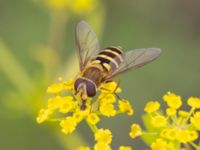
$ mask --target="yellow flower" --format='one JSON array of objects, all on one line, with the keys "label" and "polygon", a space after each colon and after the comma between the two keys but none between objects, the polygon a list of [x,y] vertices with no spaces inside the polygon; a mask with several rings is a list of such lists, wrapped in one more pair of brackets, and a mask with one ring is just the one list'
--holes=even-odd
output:
[{"label": "yellow flower", "polygon": [[128,102],[130,101],[124,100],[119,100],[118,102],[119,110],[122,112],[127,112],[128,115],[133,115],[134,112],[130,103]]},{"label": "yellow flower", "polygon": [[198,137],[198,133],[196,131],[192,130],[182,129],[178,129],[177,127],[173,127],[175,128],[167,129],[167,128],[162,130],[160,136],[169,140],[172,141],[176,140],[180,142],[180,143],[184,143],[191,142],[197,139]]},{"label": "yellow flower", "polygon": [[72,133],[75,129],[77,125],[77,124],[76,120],[72,117],[67,117],[60,122],[60,126],[62,127],[62,132],[64,132],[66,134]]},{"label": "yellow flower", "polygon": [[85,110],[80,110],[80,108],[76,109],[76,110],[73,114],[73,118],[78,122],[79,122],[86,118],[86,116],[87,118],[90,113],[90,107],[91,106],[87,105],[87,109]]},{"label": "yellow flower", "polygon": [[40,123],[38,124],[45,122],[43,121],[47,120],[49,115],[52,114],[52,111],[48,109],[41,109],[37,118],[36,119],[37,123]]},{"label": "yellow flower", "polygon": [[130,130],[129,134],[131,138],[136,138],[138,136],[142,135],[142,131],[141,127],[137,124],[132,124],[131,127],[131,132]]},{"label": "yellow flower", "polygon": [[115,92],[116,93],[120,93],[122,91],[121,88],[117,87],[118,86],[116,82],[107,82],[109,83],[105,83],[101,85],[100,90],[102,93],[106,93],[109,94],[107,93],[112,94]]},{"label": "yellow flower", "polygon": [[112,134],[110,130],[106,129],[105,130],[103,129],[98,129],[95,134],[95,141],[99,142],[97,143],[101,143],[110,144],[112,141]]},{"label": "yellow flower", "polygon": [[177,139],[178,137],[179,130],[176,128],[168,128],[170,129],[166,128],[162,130],[160,134],[160,136],[167,139],[172,141]]},{"label": "yellow flower", "polygon": [[90,113],[87,118],[87,122],[88,122],[93,125],[97,124],[100,120],[100,119],[96,113]]},{"label": "yellow flower", "polygon": [[108,144],[101,142],[99,142],[95,144],[94,149],[95,150],[111,150],[110,144],[109,146]]},{"label": "yellow flower", "polygon": [[73,92],[74,88],[74,82],[76,82],[72,79],[69,80],[63,83],[64,84],[64,88],[65,90]]},{"label": "yellow flower", "polygon": [[180,130],[178,136],[177,140],[182,143],[192,142],[193,141],[197,139],[198,137],[198,133],[196,131],[184,130]]},{"label": "yellow flower", "polygon": [[151,101],[147,103],[144,109],[145,112],[149,113],[156,112],[160,107],[160,106],[159,102],[155,101]]},{"label": "yellow flower", "polygon": [[90,148],[89,147],[82,146],[80,147],[79,147],[75,150],[90,150]]},{"label": "yellow flower", "polygon": [[100,109],[99,109],[101,114],[108,117],[115,116],[116,114],[116,110],[114,109],[114,105],[112,104],[108,104],[104,103],[100,105]]},{"label": "yellow flower", "polygon": [[121,146],[120,145],[119,150],[131,150],[133,149],[129,146]]},{"label": "yellow flower", "polygon": [[167,107],[166,112],[168,116],[172,116],[176,115],[176,109],[175,109],[171,107],[169,108],[168,109]]},{"label": "yellow flower", "polygon": [[71,4],[72,11],[76,12],[74,13],[80,13],[78,14],[85,13],[93,11],[97,3],[97,0],[73,0],[72,5]]},{"label": "yellow flower", "polygon": [[62,97],[62,99],[59,109],[60,112],[65,113],[69,112],[74,109],[79,105],[76,104],[78,103],[74,101],[72,96],[65,96],[67,97]]},{"label": "yellow flower", "polygon": [[57,10],[66,8],[70,3],[70,0],[45,0],[45,3],[49,8]]},{"label": "yellow flower", "polygon": [[185,118],[189,115],[189,112],[183,110],[179,110],[178,113],[179,116]]},{"label": "yellow flower", "polygon": [[151,144],[151,149],[154,150],[167,150],[167,145],[166,141],[162,140],[164,139],[159,138],[157,139],[156,140],[156,141]]},{"label": "yellow flower", "polygon": [[177,148],[174,143],[175,142],[169,142],[167,145],[167,150],[177,150]]},{"label": "yellow flower", "polygon": [[163,127],[167,125],[167,118],[166,118],[162,115],[158,115],[151,118],[151,123],[153,127],[158,128]]},{"label": "yellow flower", "polygon": [[59,96],[54,96],[56,97],[49,98],[48,101],[48,109],[55,110],[59,108],[61,104],[62,100],[63,99]]},{"label": "yellow flower", "polygon": [[53,84],[47,88],[47,93],[51,94],[55,94],[60,92],[64,89],[64,85],[61,83],[56,83],[58,84]]},{"label": "yellow flower", "polygon": [[167,94],[163,96],[164,101],[166,102],[168,106],[174,108],[174,109],[178,109],[182,104],[181,97],[174,94],[175,93],[168,92]]},{"label": "yellow flower", "polygon": [[84,118],[85,117],[81,111],[77,111],[73,113],[73,117],[76,121],[77,123],[82,121]]},{"label": "yellow flower", "polygon": [[101,94],[100,94],[98,98],[100,101],[100,103],[115,103],[116,101],[116,99],[114,95],[112,94],[107,94],[103,93]]},{"label": "yellow flower", "polygon": [[189,106],[193,107],[194,108],[198,108],[196,109],[200,108],[200,98],[196,97],[190,97],[187,102]]},{"label": "yellow flower", "polygon": [[189,137],[190,141],[193,141],[197,139],[199,135],[197,131],[191,130],[189,131],[190,139]]},{"label": "yellow flower", "polygon": [[197,112],[193,115],[194,116],[190,118],[190,121],[192,124],[196,129],[196,130],[200,130],[200,112]]}]

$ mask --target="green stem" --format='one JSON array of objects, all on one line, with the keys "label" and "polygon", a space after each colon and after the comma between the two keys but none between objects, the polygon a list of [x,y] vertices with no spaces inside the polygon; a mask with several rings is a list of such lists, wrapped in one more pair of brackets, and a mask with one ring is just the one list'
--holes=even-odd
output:
[{"label": "green stem", "polygon": [[98,129],[96,125],[93,125],[91,124],[87,121],[86,121],[88,125],[92,131],[93,133],[97,133],[96,132]]},{"label": "green stem", "polygon": [[53,122],[58,122],[64,119],[65,118],[51,118],[46,121]]},{"label": "green stem", "polygon": [[[50,73],[55,75],[56,70],[60,70],[57,68],[61,67],[60,68],[62,67],[61,62],[62,48],[63,50],[65,35],[66,37],[66,32],[65,32],[67,27],[68,15],[66,10],[64,9],[60,9],[62,10],[58,10],[51,12],[50,21],[49,37],[48,42],[48,46],[50,49],[48,50],[52,51],[48,53],[53,54],[52,57],[54,58],[50,58],[48,64],[47,62],[48,67],[46,71],[47,73],[50,72]],[[49,64],[52,64],[50,67]],[[52,62],[53,60],[53,64]]]},{"label": "green stem", "polygon": [[158,133],[156,132],[150,132],[142,131],[142,134],[145,135],[158,135]]},{"label": "green stem", "polygon": [[173,143],[175,143],[176,150],[181,150],[181,144],[177,141]]},{"label": "green stem", "polygon": [[77,147],[81,145],[81,146],[85,145],[89,145],[87,141],[77,132],[71,133],[73,134],[67,135],[67,136],[59,131],[56,131],[55,134],[57,138],[63,147],[67,150],[73,150],[77,148]]},{"label": "green stem", "polygon": [[189,119],[194,111],[196,109],[192,107],[187,117],[184,121],[183,124],[186,124]]},{"label": "green stem", "polygon": [[1,70],[16,88],[23,94],[27,92],[32,90],[33,86],[33,82],[31,78],[29,76],[26,71],[16,58],[13,55],[10,51],[4,44],[0,39],[0,68]]},{"label": "green stem", "polygon": [[196,150],[200,150],[200,147],[193,142],[190,142],[190,143]]},{"label": "green stem", "polygon": [[66,10],[62,9],[61,10],[57,10],[52,12],[51,15],[50,29],[49,34],[49,39],[48,43],[49,47],[56,51],[56,53],[60,53],[61,48],[62,49],[63,44],[65,37],[64,39],[65,34],[66,26],[68,18],[68,16]]}]

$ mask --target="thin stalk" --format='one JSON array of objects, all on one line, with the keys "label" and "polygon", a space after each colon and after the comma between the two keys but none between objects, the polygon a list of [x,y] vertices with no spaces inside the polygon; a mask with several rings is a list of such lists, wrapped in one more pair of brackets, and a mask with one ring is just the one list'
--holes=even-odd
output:
[{"label": "thin stalk", "polygon": [[98,129],[96,125],[93,125],[86,121],[88,125],[94,134]]},{"label": "thin stalk", "polygon": [[0,43],[0,69],[6,76],[17,89],[23,94],[24,94],[24,91],[31,91],[33,87],[33,82],[32,80],[26,71],[20,63],[13,55],[10,51],[1,40]]},{"label": "thin stalk", "polygon": [[200,147],[193,142],[190,142],[190,143],[196,150],[200,150]]}]

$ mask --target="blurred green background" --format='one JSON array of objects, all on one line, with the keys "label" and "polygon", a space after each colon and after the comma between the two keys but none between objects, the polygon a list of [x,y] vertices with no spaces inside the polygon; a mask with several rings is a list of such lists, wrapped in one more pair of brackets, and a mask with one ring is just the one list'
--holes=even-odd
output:
[{"label": "blurred green background", "polygon": [[[82,144],[82,140],[92,146],[94,142],[92,133],[86,124],[81,123],[74,135],[67,136],[58,131],[57,127],[57,123],[45,123],[39,126],[36,122],[35,119],[40,108],[45,105],[47,97],[46,90],[47,86],[55,82],[60,75],[65,79],[72,78],[79,68],[74,66],[77,61],[75,54],[74,33],[74,29],[76,25],[80,20],[84,20],[88,21],[97,33],[101,44],[101,49],[111,45],[121,46],[126,50],[147,47],[158,47],[163,49],[162,54],[160,58],[154,62],[138,70],[125,74],[121,76],[121,86],[123,90],[122,97],[126,98],[130,100],[135,110],[135,115],[131,117],[124,115],[120,115],[113,118],[103,118],[101,122],[98,126],[110,129],[113,133],[113,139],[112,146],[114,150],[120,145],[130,145],[135,149],[145,149],[144,143],[140,140],[131,140],[128,135],[131,123],[136,122],[141,123],[141,117],[145,103],[149,100],[161,100],[163,95],[169,90],[183,97],[184,101],[190,96],[199,96],[200,82],[199,78],[200,74],[200,2],[191,0],[170,0],[166,1],[156,0],[122,0],[98,1],[92,0],[88,1],[88,6],[91,1],[91,7],[79,11],[79,7],[72,10],[59,4],[55,7],[46,4],[48,0],[1,0],[0,5],[0,113],[0,149],[5,150],[42,150],[46,149],[51,150],[70,150]],[[58,3],[63,0],[57,0]]]}]

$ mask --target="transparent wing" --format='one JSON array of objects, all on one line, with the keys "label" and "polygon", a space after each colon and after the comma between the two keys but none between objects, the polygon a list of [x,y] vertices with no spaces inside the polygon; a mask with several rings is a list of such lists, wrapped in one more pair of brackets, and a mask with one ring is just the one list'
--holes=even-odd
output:
[{"label": "transparent wing", "polygon": [[95,33],[92,29],[89,24],[88,24],[84,21],[80,21],[77,26],[76,29],[76,36],[75,34],[76,40],[76,46],[78,54],[80,67],[80,70],[84,70],[83,69],[91,58],[92,58],[93,55],[98,53],[99,49],[99,43],[97,37]]},{"label": "transparent wing", "polygon": [[145,48],[143,49],[137,49],[129,51],[124,54],[124,60],[117,69],[117,70],[113,72],[110,76],[109,76],[104,80],[110,80],[120,74],[127,71],[132,70],[133,70],[142,66],[149,63],[159,57],[160,53],[161,53],[161,49],[157,48]]}]

